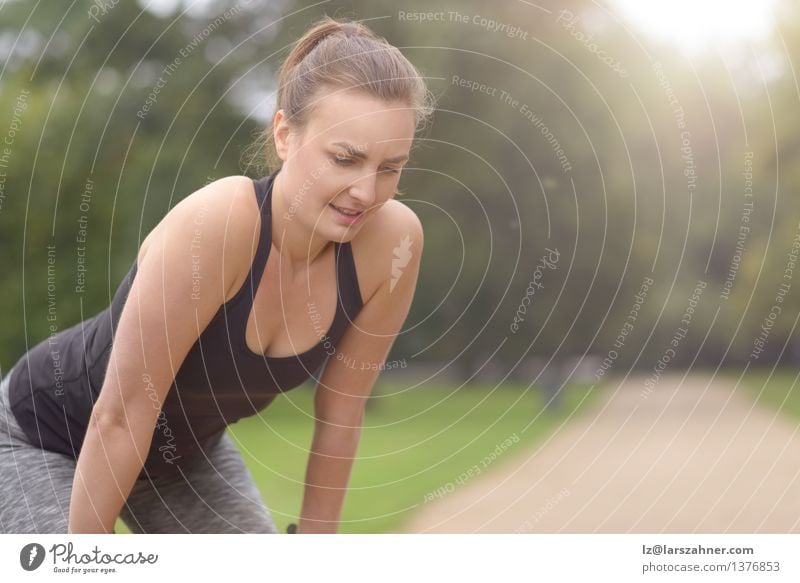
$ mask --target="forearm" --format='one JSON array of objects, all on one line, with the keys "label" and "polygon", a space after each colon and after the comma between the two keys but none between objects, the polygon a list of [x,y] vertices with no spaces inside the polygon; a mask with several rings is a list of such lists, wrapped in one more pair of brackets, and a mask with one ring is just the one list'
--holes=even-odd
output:
[{"label": "forearm", "polygon": [[361,433],[360,427],[337,427],[320,423],[316,426],[307,468],[304,496],[299,527],[300,533],[336,533],[348,484]]},{"label": "forearm", "polygon": [[71,497],[69,517],[69,533],[112,533],[117,518],[140,472],[152,440],[152,431],[132,431],[129,425],[94,420],[87,431],[77,464]]}]

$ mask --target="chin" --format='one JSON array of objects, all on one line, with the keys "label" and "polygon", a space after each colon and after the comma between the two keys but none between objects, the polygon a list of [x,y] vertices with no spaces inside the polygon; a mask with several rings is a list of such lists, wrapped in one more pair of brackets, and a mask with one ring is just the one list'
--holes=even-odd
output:
[{"label": "chin", "polygon": [[309,231],[314,233],[315,236],[330,242],[345,243],[351,241],[356,235],[359,229],[351,228],[349,229],[345,226],[333,224],[323,224],[320,222],[309,221],[306,225]]},{"label": "chin", "polygon": [[[330,216],[330,211],[326,208],[323,213],[328,214],[323,220],[316,223],[316,229],[325,238],[332,241],[343,242],[347,242],[353,239],[358,233],[366,222],[370,220],[371,214],[363,216],[360,221],[353,225],[344,224],[338,221],[332,216]],[[315,225],[312,223],[309,228],[314,229]]]},{"label": "chin", "polygon": [[358,232],[358,229],[350,229],[345,233],[333,233],[327,238],[332,241],[340,243],[346,243],[352,241],[356,236]]}]

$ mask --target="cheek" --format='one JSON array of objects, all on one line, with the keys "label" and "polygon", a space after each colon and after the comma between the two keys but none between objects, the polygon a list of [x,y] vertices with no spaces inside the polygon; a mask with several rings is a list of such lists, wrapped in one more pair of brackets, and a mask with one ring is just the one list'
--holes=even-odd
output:
[{"label": "cheek", "polygon": [[384,183],[380,184],[379,189],[379,194],[377,202],[382,203],[394,198],[396,191],[397,193],[398,182],[400,182],[396,179],[386,179]]},{"label": "cheek", "polygon": [[330,179],[331,177],[320,176],[316,180],[312,179],[309,181],[310,185],[307,189],[305,199],[308,203],[302,206],[305,207],[303,212],[304,220],[310,224],[316,222],[323,213],[327,212],[327,207],[336,197],[338,193],[342,191],[345,187]]},{"label": "cheek", "polygon": [[347,188],[340,180],[336,180],[336,177],[329,173],[320,175],[317,179],[313,181],[312,193],[312,197],[315,202],[320,205],[326,205],[334,199],[338,193]]}]

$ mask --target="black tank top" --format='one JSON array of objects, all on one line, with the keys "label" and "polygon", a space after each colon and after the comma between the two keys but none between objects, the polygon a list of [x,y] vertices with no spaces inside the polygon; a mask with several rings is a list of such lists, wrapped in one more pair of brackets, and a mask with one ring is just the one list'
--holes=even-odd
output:
[{"label": "black tank top", "polygon": [[[246,323],[271,249],[271,194],[276,172],[254,181],[261,222],[259,243],[248,277],[234,297],[222,305],[190,350],[174,379],[157,420],[151,447],[140,478],[174,474],[219,439],[227,425],[258,412],[271,403],[277,394],[298,386],[319,372],[349,324],[363,306],[350,243],[335,243],[335,274],[337,282],[337,307],[332,326],[314,347],[302,354],[285,357],[268,357],[249,350],[245,338]],[[92,317],[52,336],[30,349],[15,365],[9,389],[11,408],[19,424],[34,445],[78,459],[92,408],[102,387],[118,320],[136,274],[137,265],[135,260],[118,288],[109,307]],[[148,378],[136,379],[146,391]]]}]

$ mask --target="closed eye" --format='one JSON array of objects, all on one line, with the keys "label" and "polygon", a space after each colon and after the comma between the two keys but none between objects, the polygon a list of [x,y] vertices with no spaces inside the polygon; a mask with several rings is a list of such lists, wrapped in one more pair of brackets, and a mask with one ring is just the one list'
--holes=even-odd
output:
[{"label": "closed eye", "polygon": [[[337,155],[333,155],[333,159],[338,165],[345,166],[349,166],[353,164],[354,160],[345,157],[341,157]],[[399,174],[400,170],[396,168],[387,167],[380,171],[380,173],[387,174]]]}]

